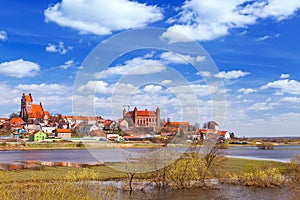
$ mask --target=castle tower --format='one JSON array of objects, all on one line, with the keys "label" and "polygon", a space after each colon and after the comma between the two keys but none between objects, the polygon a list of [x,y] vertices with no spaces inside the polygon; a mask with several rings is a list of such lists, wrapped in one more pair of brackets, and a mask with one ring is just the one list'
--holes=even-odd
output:
[{"label": "castle tower", "polygon": [[135,107],[133,111],[134,120],[133,118],[133,120],[135,124],[136,127],[137,125],[137,113],[138,115],[137,107]]},{"label": "castle tower", "polygon": [[156,109],[156,115],[157,123],[156,127],[159,128],[160,128],[160,109],[158,106]]},{"label": "castle tower", "polygon": [[123,112],[123,120],[125,117],[126,113],[126,109],[124,107]]}]

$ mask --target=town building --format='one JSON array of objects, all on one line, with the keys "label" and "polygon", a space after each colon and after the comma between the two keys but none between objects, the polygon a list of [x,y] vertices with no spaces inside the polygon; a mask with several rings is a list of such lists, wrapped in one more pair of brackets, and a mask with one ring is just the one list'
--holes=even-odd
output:
[{"label": "town building", "polygon": [[71,130],[69,129],[62,129],[58,128],[53,132],[55,133],[55,137],[63,139],[70,139],[71,137]]},{"label": "town building", "polygon": [[40,104],[33,104],[33,99],[31,94],[30,92],[27,96],[24,92],[21,99],[21,108],[20,117],[26,122],[28,122],[28,120],[45,119],[43,118],[48,119],[50,118],[50,115],[48,111],[45,111],[43,107],[41,101]]},{"label": "town building", "polygon": [[47,137],[46,133],[44,133],[44,132],[40,130],[41,131],[36,131],[31,134],[30,133],[29,140],[32,141],[36,141],[34,142],[40,141],[44,141]]},{"label": "town building", "polygon": [[160,128],[160,109],[158,106],[155,111],[150,111],[146,109],[144,110],[138,110],[136,106],[133,111],[129,111],[128,113],[124,107],[123,114],[123,119],[127,121],[129,126],[129,127],[144,128],[152,128],[155,130]]}]

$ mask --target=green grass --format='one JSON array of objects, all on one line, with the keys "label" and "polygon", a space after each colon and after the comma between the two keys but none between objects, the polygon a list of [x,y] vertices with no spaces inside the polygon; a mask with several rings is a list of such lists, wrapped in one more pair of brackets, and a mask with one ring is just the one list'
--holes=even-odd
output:
[{"label": "green grass", "polygon": [[11,182],[26,182],[30,181],[34,182],[42,181],[65,180],[69,181],[67,175],[72,173],[79,174],[86,172],[92,172],[94,176],[90,177],[80,177],[81,179],[86,180],[105,180],[118,179],[122,179],[126,177],[126,173],[118,171],[114,169],[107,166],[91,166],[93,167],[86,168],[64,167],[43,167],[38,170],[28,169],[8,171],[0,171],[0,184],[6,182],[4,183]]},{"label": "green grass", "polygon": [[246,170],[250,168],[266,168],[270,167],[279,168],[279,169],[283,174],[287,172],[287,168],[289,164],[290,163],[285,163],[273,161],[256,160],[252,160],[235,158],[229,158],[225,161],[223,169],[225,173],[226,172],[227,172],[238,175],[242,173]]}]

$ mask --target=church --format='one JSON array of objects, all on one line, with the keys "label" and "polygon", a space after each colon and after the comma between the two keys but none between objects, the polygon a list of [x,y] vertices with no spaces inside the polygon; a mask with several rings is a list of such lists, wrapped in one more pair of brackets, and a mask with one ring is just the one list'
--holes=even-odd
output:
[{"label": "church", "polygon": [[40,104],[33,104],[33,99],[31,94],[30,92],[27,96],[24,92],[21,99],[21,108],[20,117],[26,122],[30,121],[28,120],[45,119],[49,119],[50,117],[50,116],[49,112],[44,110],[41,101]]}]

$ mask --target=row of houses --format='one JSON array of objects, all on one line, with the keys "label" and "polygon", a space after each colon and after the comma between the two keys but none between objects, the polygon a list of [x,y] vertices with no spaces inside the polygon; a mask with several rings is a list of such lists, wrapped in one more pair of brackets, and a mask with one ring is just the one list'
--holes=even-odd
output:
[{"label": "row of houses", "polygon": [[[225,139],[230,139],[230,134],[226,131],[219,131],[218,124],[212,121],[205,123],[202,128],[197,128],[188,122],[173,122],[169,119],[166,121],[162,121],[160,115],[160,108],[158,107],[154,110],[139,110],[136,106],[132,111],[124,109],[123,112],[123,118],[117,122],[109,119],[105,119],[99,116],[64,116],[60,114],[50,115],[49,112],[44,110],[42,103],[38,104],[33,104],[33,99],[31,94],[28,95],[23,93],[21,100],[21,110],[19,115],[13,116],[10,119],[0,118],[0,128],[4,126],[11,127],[14,131],[13,137],[17,138],[19,137],[28,138],[34,141],[39,140],[33,138],[44,138],[42,132],[51,138],[71,139],[72,133],[78,136],[83,137],[87,136],[92,137],[103,137],[108,138],[120,136],[126,136],[125,139],[132,139],[143,138],[144,135],[159,135],[163,137],[172,137],[176,136],[185,137],[189,137],[194,140],[200,140],[210,133],[214,133],[219,137]],[[34,137],[35,134],[39,134],[39,136]]]}]

